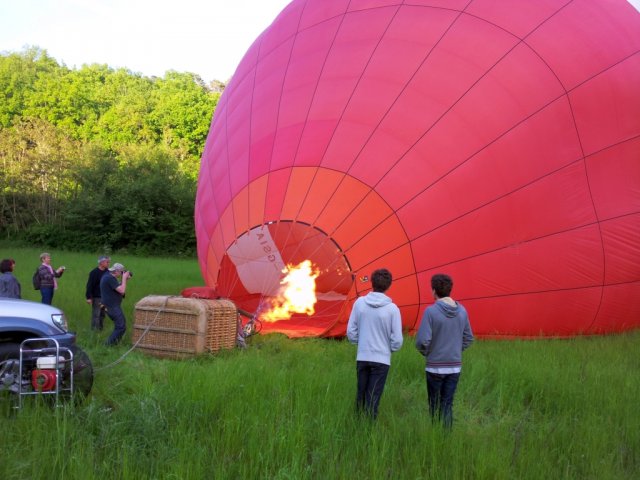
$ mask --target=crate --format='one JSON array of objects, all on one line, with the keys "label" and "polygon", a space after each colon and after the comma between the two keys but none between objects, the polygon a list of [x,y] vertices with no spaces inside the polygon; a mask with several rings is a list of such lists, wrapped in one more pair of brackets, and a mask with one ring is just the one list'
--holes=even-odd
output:
[{"label": "crate", "polygon": [[203,353],[214,353],[222,349],[232,349],[236,346],[238,319],[236,305],[228,299],[211,300],[207,299],[186,298],[178,296],[151,296],[143,297],[135,306],[135,321],[133,329],[132,340],[142,352],[158,357],[169,358],[188,358]]}]

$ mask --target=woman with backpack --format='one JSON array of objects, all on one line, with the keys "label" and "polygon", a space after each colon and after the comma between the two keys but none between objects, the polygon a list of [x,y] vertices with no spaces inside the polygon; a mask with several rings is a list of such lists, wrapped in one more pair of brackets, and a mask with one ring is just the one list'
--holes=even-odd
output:
[{"label": "woman with backpack", "polygon": [[34,288],[39,289],[41,293],[42,303],[51,305],[54,293],[57,288],[57,278],[61,277],[65,270],[64,265],[55,270],[50,266],[51,258],[50,254],[45,252],[40,255],[40,259],[42,263],[38,268],[33,277]]}]

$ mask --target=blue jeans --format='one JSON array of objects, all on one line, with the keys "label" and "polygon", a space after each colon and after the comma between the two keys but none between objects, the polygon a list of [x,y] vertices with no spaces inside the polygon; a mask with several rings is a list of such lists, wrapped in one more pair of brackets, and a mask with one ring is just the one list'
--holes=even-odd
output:
[{"label": "blue jeans", "polygon": [[50,305],[52,304],[52,300],[54,293],[54,287],[42,287],[40,288],[41,296],[41,303],[45,304]]},{"label": "blue jeans", "polygon": [[447,429],[451,429],[453,422],[452,404],[459,379],[461,373],[447,374],[439,374],[426,371],[426,378],[429,405],[429,409],[432,419],[436,420],[436,416],[443,421],[444,425]]},{"label": "blue jeans", "polygon": [[384,388],[389,369],[389,365],[375,362],[361,361],[357,361],[357,387],[356,410],[363,411],[369,415],[374,419],[377,418],[379,404]]},{"label": "blue jeans", "polygon": [[126,330],[126,320],[124,314],[119,306],[107,307],[107,313],[114,323],[114,329],[113,331],[105,343],[108,345],[116,345],[121,339],[124,335]]}]

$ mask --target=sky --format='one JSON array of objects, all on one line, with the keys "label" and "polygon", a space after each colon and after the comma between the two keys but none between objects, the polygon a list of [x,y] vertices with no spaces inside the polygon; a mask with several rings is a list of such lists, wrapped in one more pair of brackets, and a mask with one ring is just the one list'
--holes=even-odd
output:
[{"label": "sky", "polygon": [[[124,67],[147,76],[163,76],[167,70],[196,73],[207,83],[214,79],[225,82],[231,77],[244,54],[262,31],[266,29],[291,0],[43,0],[0,0],[0,52],[17,52],[28,46],[39,46],[60,62],[71,68],[93,63],[106,64],[114,68]],[[640,10],[640,0],[627,0],[632,4]]]},{"label": "sky", "polygon": [[231,77],[243,56],[255,39],[264,31],[291,0],[27,0],[0,0],[0,52],[20,52],[26,46],[37,46],[47,50],[49,55],[70,68],[79,68],[84,64],[100,63],[115,68],[123,67],[146,76],[163,76],[167,70],[197,73],[206,82],[213,80],[227,81]]}]

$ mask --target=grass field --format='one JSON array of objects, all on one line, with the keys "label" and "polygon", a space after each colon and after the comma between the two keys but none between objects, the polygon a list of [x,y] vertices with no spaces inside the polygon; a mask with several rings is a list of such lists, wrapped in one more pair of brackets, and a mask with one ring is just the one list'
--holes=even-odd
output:
[{"label": "grass field", "polygon": [[[4,397],[0,406],[0,479],[360,479],[632,479],[640,477],[640,331],[605,337],[525,341],[477,341],[467,352],[454,408],[454,430],[448,435],[427,416],[423,360],[407,336],[403,348],[394,356],[377,423],[354,416],[355,376],[355,347],[344,341],[313,339],[290,340],[278,335],[251,337],[248,348],[184,361],[159,360],[134,351],[114,366],[109,366],[128,350],[128,343],[111,350],[101,345],[111,329],[96,335],[89,330],[90,308],[84,301],[84,287],[89,270],[95,266],[97,255],[51,251],[54,266],[67,265],[53,304],[63,308],[97,369],[93,392],[82,405],[54,409],[31,400],[21,411],[12,410]],[[112,255],[134,273],[123,305],[130,323],[135,302],[147,294],[177,294],[184,287],[202,284],[196,260],[153,259]],[[29,283],[38,262],[38,250],[0,248],[0,257],[15,257],[25,299],[40,299]]]}]

